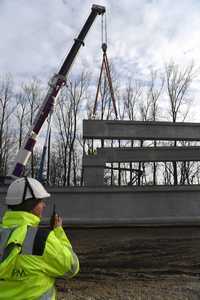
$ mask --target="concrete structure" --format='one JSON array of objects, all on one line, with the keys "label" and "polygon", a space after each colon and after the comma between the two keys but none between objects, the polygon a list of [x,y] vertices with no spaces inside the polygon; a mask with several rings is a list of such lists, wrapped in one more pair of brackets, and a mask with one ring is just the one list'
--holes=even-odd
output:
[{"label": "concrete structure", "polygon": [[90,186],[99,186],[104,185],[104,170],[106,163],[119,162],[152,162],[185,161],[189,160],[194,161],[200,161],[200,147],[135,147],[133,148],[126,147],[122,148],[97,148],[97,151],[95,155],[83,155],[84,177],[84,181],[85,185]]},{"label": "concrete structure", "polygon": [[[45,218],[45,223],[49,223],[47,216],[51,216],[53,202],[55,201],[57,207],[57,211],[64,217],[64,221],[66,225],[90,225],[95,226],[113,225],[117,226],[138,225],[161,225],[200,224],[200,186],[159,186],[155,187],[151,186],[147,187],[101,187],[97,188],[91,187],[52,188],[48,189],[52,196]],[[6,188],[0,188],[0,214],[1,216],[5,208],[3,205],[6,191]]]},{"label": "concrete structure", "polygon": [[[95,140],[99,139],[103,140],[107,139],[128,140],[169,140],[200,141],[200,123],[183,123],[161,122],[122,121],[84,120],[83,123],[83,137],[86,139],[90,139]],[[121,147],[119,148],[115,147],[111,148],[105,147],[96,149],[95,155],[88,155],[84,154],[83,158],[84,178],[84,184],[87,186],[100,186],[104,185],[104,170],[106,163],[138,162],[162,162],[185,161],[200,161],[200,147],[193,147],[190,146],[186,147]]]},{"label": "concrete structure", "polygon": [[161,122],[156,122],[128,121],[121,121],[119,120],[115,121],[107,120],[109,121],[101,120],[83,120],[83,138],[88,139],[127,139],[138,140],[136,139],[149,140],[175,140],[196,141],[200,141],[200,123],[183,123]]}]

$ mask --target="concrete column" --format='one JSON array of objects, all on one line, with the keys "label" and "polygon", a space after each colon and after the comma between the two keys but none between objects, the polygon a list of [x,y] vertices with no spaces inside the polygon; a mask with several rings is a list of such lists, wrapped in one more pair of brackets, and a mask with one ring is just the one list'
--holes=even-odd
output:
[{"label": "concrete column", "polygon": [[100,167],[96,166],[85,166],[84,168],[83,175],[84,185],[87,186],[103,186],[104,184],[104,166]]}]

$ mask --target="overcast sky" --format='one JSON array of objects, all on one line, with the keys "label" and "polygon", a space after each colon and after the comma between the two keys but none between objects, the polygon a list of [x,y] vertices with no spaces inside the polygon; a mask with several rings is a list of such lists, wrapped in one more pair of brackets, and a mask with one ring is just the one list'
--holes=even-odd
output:
[{"label": "overcast sky", "polygon": [[[137,74],[141,77],[145,77],[150,66],[158,69],[163,68],[164,63],[172,59],[180,64],[187,64],[193,60],[196,66],[200,66],[200,0],[98,0],[94,1],[84,0],[0,0],[0,74],[9,72],[19,81],[31,79],[34,75],[47,82],[50,76],[57,71],[63,59],[73,44],[73,40],[78,34],[90,12],[93,3],[106,6],[107,12],[108,47],[108,57],[114,62],[115,68],[122,79]],[[85,67],[97,75],[101,61],[101,18],[97,17],[85,41],[85,47],[81,49],[71,72],[73,76]]]}]

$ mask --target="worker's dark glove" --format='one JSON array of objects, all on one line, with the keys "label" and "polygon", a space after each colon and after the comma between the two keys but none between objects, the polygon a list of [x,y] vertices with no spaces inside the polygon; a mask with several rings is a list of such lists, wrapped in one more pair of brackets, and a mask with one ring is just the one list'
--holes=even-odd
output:
[{"label": "worker's dark glove", "polygon": [[53,230],[55,225],[55,218],[56,214],[54,211],[50,219],[50,226],[51,230]]}]

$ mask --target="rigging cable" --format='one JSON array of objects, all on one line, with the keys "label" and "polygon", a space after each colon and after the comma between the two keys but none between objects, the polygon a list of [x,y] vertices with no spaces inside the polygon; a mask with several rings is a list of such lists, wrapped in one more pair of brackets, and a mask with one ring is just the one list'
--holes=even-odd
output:
[{"label": "rigging cable", "polygon": [[93,109],[92,118],[95,118],[97,107],[97,103],[101,85],[103,70],[105,70],[105,74],[107,77],[109,87],[113,106],[115,115],[115,118],[118,119],[118,115],[117,110],[115,98],[111,75],[109,64],[106,51],[107,51],[107,27],[106,14],[104,15],[102,15],[101,24],[101,37],[103,56],[100,72],[97,88],[94,105]]}]

